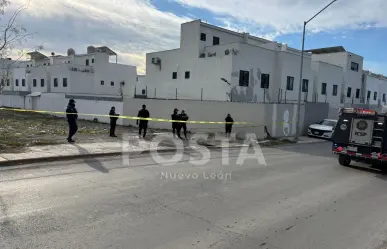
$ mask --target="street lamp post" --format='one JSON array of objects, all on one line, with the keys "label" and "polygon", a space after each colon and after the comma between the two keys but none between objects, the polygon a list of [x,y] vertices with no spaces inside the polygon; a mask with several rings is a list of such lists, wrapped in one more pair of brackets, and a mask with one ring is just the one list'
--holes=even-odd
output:
[{"label": "street lamp post", "polygon": [[307,21],[304,21],[303,29],[302,44],[301,56],[300,75],[300,79],[298,97],[297,114],[296,131],[295,140],[298,140],[300,131],[300,113],[301,101],[301,97],[303,78],[302,80],[303,74],[303,69],[304,49],[305,37],[305,33],[306,25],[322,12],[335,2],[338,0],[334,0],[331,2],[316,14],[311,18]]}]

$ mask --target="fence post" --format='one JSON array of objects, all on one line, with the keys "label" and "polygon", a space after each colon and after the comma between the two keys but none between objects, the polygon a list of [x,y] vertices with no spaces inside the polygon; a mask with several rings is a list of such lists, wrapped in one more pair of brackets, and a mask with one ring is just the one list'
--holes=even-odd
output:
[{"label": "fence post", "polygon": [[146,99],[148,96],[147,85],[146,88]]},{"label": "fence post", "polygon": [[177,91],[177,87],[176,90],[176,96],[175,97],[177,101],[177,93],[178,95]]},{"label": "fence post", "polygon": [[278,89],[278,103],[280,103],[280,95],[281,89]]},{"label": "fence post", "polygon": [[203,88],[201,88],[201,101],[203,101]]},{"label": "fence post", "polygon": [[156,87],[154,90],[154,97],[156,100]]},{"label": "fence post", "polygon": [[265,103],[266,95],[266,87],[264,90],[264,96],[263,103]]},{"label": "fence post", "polygon": [[135,85],[134,92],[134,99],[136,96],[136,87]]},{"label": "fence post", "polygon": [[287,101],[287,90],[285,90],[285,105]]}]

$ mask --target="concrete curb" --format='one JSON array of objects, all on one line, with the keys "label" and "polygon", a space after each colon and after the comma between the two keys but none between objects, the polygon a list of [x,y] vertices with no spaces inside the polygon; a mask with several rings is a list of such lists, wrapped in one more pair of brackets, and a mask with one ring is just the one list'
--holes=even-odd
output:
[{"label": "concrete curb", "polygon": [[[124,152],[120,151],[112,152],[107,152],[88,154],[67,155],[61,156],[52,156],[36,158],[30,158],[14,160],[0,161],[0,168],[5,167],[15,166],[24,164],[28,164],[45,162],[49,162],[62,161],[78,159],[92,158],[99,157],[97,158],[114,156],[131,155],[136,155],[136,156],[149,154],[155,150],[145,150],[143,151]],[[175,148],[163,148],[156,151],[159,153],[173,152],[179,150]],[[224,147],[218,146],[208,146],[207,149],[220,149]],[[231,146],[227,148],[231,149],[244,147],[243,146]]]}]

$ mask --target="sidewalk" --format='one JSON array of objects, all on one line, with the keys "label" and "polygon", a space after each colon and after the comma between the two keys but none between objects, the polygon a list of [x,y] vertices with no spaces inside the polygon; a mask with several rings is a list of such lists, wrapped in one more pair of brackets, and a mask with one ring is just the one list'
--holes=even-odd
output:
[{"label": "sidewalk", "polygon": [[[84,143],[64,144],[44,146],[34,146],[30,147],[25,151],[18,153],[0,153],[0,166],[7,166],[19,164],[46,161],[64,160],[71,159],[102,156],[111,156],[129,154],[138,155],[155,151],[161,152],[176,151],[177,149],[172,137],[160,143],[146,140],[138,140],[136,136],[131,136],[128,141],[116,140],[118,141],[110,141],[112,140],[90,143]],[[220,139],[201,140],[194,137],[190,140],[182,140],[184,148],[190,148],[194,149],[200,147],[197,145],[205,146],[209,148],[220,148],[224,147],[233,148],[238,148],[246,146],[250,144],[264,144],[272,142],[268,140],[257,142],[259,141],[252,141],[249,143],[242,143],[232,139],[226,143],[225,143]],[[326,140],[304,137],[300,137],[299,144],[327,142]],[[182,142],[178,138],[176,141]]]}]

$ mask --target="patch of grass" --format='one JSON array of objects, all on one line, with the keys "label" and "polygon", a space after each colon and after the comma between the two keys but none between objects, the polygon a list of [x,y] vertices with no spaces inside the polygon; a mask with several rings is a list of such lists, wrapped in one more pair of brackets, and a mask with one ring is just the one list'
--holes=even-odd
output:
[{"label": "patch of grass", "polygon": [[297,142],[294,141],[289,139],[277,139],[275,140],[271,140],[264,143],[260,144],[260,146],[267,147],[271,147],[283,145],[289,144],[293,144]]}]

